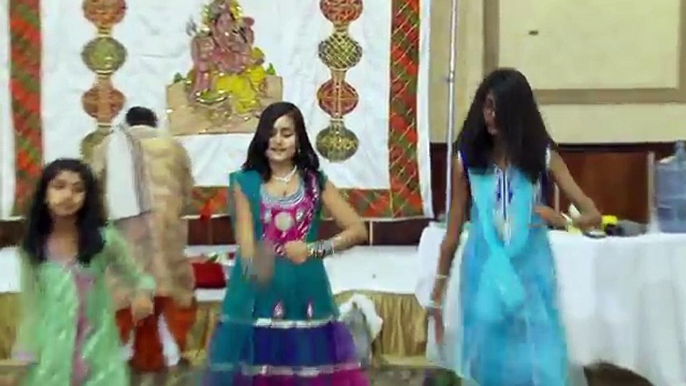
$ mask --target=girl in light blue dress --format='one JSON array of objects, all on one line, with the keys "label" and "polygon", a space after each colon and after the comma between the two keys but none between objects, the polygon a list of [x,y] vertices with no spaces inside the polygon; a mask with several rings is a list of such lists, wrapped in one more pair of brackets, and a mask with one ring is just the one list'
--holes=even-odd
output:
[{"label": "girl in light blue dress", "polygon": [[[452,192],[446,235],[441,246],[441,253],[432,298],[436,337],[440,345],[457,345],[451,367],[463,380],[483,386],[566,386],[570,384],[566,339],[557,300],[557,286],[554,262],[547,234],[547,225],[562,227],[570,225],[563,215],[544,205],[544,188],[549,175],[582,214],[573,220],[573,226],[589,228],[600,224],[600,215],[594,204],[575,183],[547,131],[528,82],[524,75],[514,69],[498,69],[487,76],[478,89],[455,146],[456,152],[453,163]],[[444,342],[442,304],[452,262],[467,214],[471,223],[459,272],[460,276],[460,329],[455,342]]]}]

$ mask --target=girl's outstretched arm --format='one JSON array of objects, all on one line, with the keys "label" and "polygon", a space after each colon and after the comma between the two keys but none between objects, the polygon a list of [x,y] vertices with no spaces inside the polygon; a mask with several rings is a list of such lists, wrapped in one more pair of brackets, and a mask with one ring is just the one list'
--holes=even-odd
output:
[{"label": "girl's outstretched arm", "polygon": [[323,206],[328,210],[337,225],[342,231],[332,239],[333,247],[336,251],[342,251],[358,244],[365,242],[368,238],[367,231],[363,221],[355,210],[341,194],[334,184],[327,179],[324,188],[322,195]]},{"label": "girl's outstretched arm", "polygon": [[152,293],[155,289],[156,284],[153,278],[143,272],[131,255],[128,244],[121,234],[112,225],[105,230],[105,245],[109,258],[108,264],[118,276],[125,280],[129,285],[137,290]]},{"label": "girl's outstretched arm", "polygon": [[580,212],[580,216],[573,219],[574,226],[583,229],[595,228],[600,226],[602,221],[600,213],[593,201],[584,193],[572,177],[566,164],[560,155],[555,151],[551,151],[550,171],[556,183],[562,192]]},{"label": "girl's outstretched arm", "polygon": [[105,236],[107,253],[109,258],[108,266],[112,268],[115,273],[124,280],[136,290],[134,298],[131,301],[131,310],[134,320],[139,320],[147,316],[153,312],[153,298],[156,285],[155,280],[150,276],[145,274],[130,254],[129,247],[123,236],[113,227],[111,226],[106,229]]},{"label": "girl's outstretched arm", "polygon": [[441,244],[435,285],[432,294],[432,301],[438,304],[442,303],[448,277],[457,248],[466,218],[469,195],[469,190],[468,183],[463,164],[459,157],[454,157],[452,166],[451,191],[450,204],[447,215],[447,224],[445,236]]}]

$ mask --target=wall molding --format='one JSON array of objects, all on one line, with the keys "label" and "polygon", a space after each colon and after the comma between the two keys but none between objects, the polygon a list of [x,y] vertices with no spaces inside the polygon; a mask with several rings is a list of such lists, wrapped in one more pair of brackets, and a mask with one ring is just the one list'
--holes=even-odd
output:
[{"label": "wall molding", "polygon": [[[686,103],[686,45],[684,41],[686,37],[686,0],[680,0],[679,7],[679,52],[678,56],[679,64],[678,85],[674,88],[616,88],[538,89],[534,90],[539,104],[544,105],[593,105],[616,104],[655,104]],[[500,66],[499,58],[500,54],[500,0],[483,0],[483,66],[484,74],[487,74]]]}]

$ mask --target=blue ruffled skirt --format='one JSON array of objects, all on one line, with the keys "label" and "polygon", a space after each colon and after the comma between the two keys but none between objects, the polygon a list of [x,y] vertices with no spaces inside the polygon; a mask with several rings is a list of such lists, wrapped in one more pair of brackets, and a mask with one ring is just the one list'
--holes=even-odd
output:
[{"label": "blue ruffled skirt", "polygon": [[245,278],[239,261],[234,268],[223,305],[221,318],[209,347],[208,365],[203,384],[209,386],[368,386],[368,380],[357,359],[352,337],[346,326],[337,320],[338,315],[324,267],[321,260],[308,261],[301,265],[296,265],[282,258],[277,258],[273,278],[270,284],[261,288]]},{"label": "blue ruffled skirt", "polygon": [[525,300],[517,309],[504,311],[499,319],[484,318],[478,302],[483,269],[488,251],[488,245],[481,236],[480,227],[473,226],[466,243],[460,271],[460,310],[462,317],[462,331],[454,345],[460,345],[459,352],[452,367],[459,376],[480,386],[501,386],[505,385],[528,386],[568,386],[568,363],[566,339],[557,304],[557,285],[553,257],[545,229],[532,231],[524,251],[511,259],[515,271],[524,288]]}]

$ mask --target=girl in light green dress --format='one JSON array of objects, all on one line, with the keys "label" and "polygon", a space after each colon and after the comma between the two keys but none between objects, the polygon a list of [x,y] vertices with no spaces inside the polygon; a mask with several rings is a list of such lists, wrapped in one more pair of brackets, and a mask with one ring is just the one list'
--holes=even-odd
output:
[{"label": "girl in light green dress", "polygon": [[155,280],[143,275],[130,257],[123,238],[112,228],[106,225],[96,181],[90,169],[77,159],[59,159],[46,166],[38,183],[34,200],[27,216],[26,234],[20,249],[21,269],[21,311],[14,353],[15,359],[27,362],[28,371],[22,383],[28,386],[124,386],[130,383],[126,364],[123,357],[110,296],[105,284],[105,270],[114,269],[135,288],[139,290],[132,303],[133,314],[140,319],[152,311],[151,297]]}]

